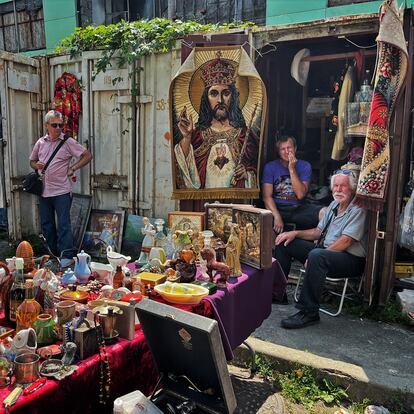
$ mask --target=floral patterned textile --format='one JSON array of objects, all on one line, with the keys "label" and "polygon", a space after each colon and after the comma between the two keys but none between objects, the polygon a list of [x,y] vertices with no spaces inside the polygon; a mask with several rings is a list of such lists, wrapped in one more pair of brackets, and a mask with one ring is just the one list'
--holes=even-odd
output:
[{"label": "floral patterned textile", "polygon": [[378,45],[376,71],[373,98],[371,106],[360,176],[357,188],[356,205],[375,211],[382,211],[385,200],[385,193],[389,170],[390,157],[388,128],[393,109],[406,75],[408,58],[402,26],[398,13],[397,7],[394,0],[385,0],[381,7],[380,16],[380,28],[377,40]]},{"label": "floral patterned textile", "polygon": [[56,110],[62,113],[65,126],[63,132],[75,138],[77,137],[79,128],[79,118],[81,111],[82,96],[79,82],[74,74],[64,72],[57,80],[55,84],[54,95],[54,105]]}]

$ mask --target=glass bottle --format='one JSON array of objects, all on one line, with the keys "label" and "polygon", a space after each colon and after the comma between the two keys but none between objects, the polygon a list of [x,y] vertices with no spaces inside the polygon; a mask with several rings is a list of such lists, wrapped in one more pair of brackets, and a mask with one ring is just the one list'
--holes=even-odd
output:
[{"label": "glass bottle", "polygon": [[34,324],[41,311],[41,307],[39,303],[34,299],[34,288],[32,280],[27,280],[24,288],[25,292],[25,297],[24,301],[20,304],[16,311],[16,332],[17,332],[23,329],[27,329],[34,326]]},{"label": "glass bottle", "polygon": [[163,231],[164,220],[162,219],[156,219],[155,222],[157,233],[156,231],[155,240],[155,246],[158,247],[164,248],[166,244],[167,238]]},{"label": "glass bottle", "polygon": [[116,271],[113,278],[113,288],[116,289],[117,289],[123,286],[124,276],[121,266],[117,266]]},{"label": "glass bottle", "polygon": [[14,272],[14,276],[13,283],[10,290],[9,297],[9,318],[12,323],[16,323],[16,313],[17,309],[24,300],[25,296],[24,286],[25,282],[23,270],[24,266],[24,262],[23,258],[16,258],[15,263],[16,268]]},{"label": "glass bottle", "polygon": [[165,253],[167,259],[172,259],[174,255],[175,249],[173,241],[173,236],[170,230],[168,230],[168,233],[166,237],[166,241],[164,249]]},{"label": "glass bottle", "polygon": [[371,81],[371,79],[370,70],[368,69],[364,71],[366,72],[365,73],[363,78],[362,85],[370,85]]}]

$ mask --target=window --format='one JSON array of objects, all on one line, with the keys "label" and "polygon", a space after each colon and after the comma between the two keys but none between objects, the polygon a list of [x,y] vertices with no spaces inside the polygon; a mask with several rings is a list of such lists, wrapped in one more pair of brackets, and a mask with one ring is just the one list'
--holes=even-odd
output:
[{"label": "window", "polygon": [[0,50],[12,52],[19,52],[44,49],[46,47],[44,23],[43,8],[42,0],[17,0],[14,2],[7,2],[0,5]]},{"label": "window", "polygon": [[373,0],[328,0],[328,7],[333,7],[338,6],[349,5],[359,3],[369,2]]}]

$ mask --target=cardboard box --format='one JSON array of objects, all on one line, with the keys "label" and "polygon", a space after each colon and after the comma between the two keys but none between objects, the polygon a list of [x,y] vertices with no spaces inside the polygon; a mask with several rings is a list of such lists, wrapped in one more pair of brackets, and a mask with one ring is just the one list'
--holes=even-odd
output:
[{"label": "cardboard box", "polygon": [[196,413],[233,413],[236,408],[236,400],[228,371],[226,360],[217,321],[167,305],[144,298],[137,306],[136,310],[147,342],[160,375],[160,385],[152,400],[164,413],[165,404],[170,403],[176,406],[186,400],[191,400],[196,404]]}]

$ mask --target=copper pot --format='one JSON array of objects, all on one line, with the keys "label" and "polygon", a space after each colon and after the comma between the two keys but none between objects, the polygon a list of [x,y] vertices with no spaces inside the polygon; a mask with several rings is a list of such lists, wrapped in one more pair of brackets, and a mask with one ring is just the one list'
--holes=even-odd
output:
[{"label": "copper pot", "polygon": [[26,384],[31,383],[35,381],[39,378],[39,364],[40,356],[36,354],[32,353],[24,353],[16,356],[14,363],[14,372],[16,379],[16,384]]}]

